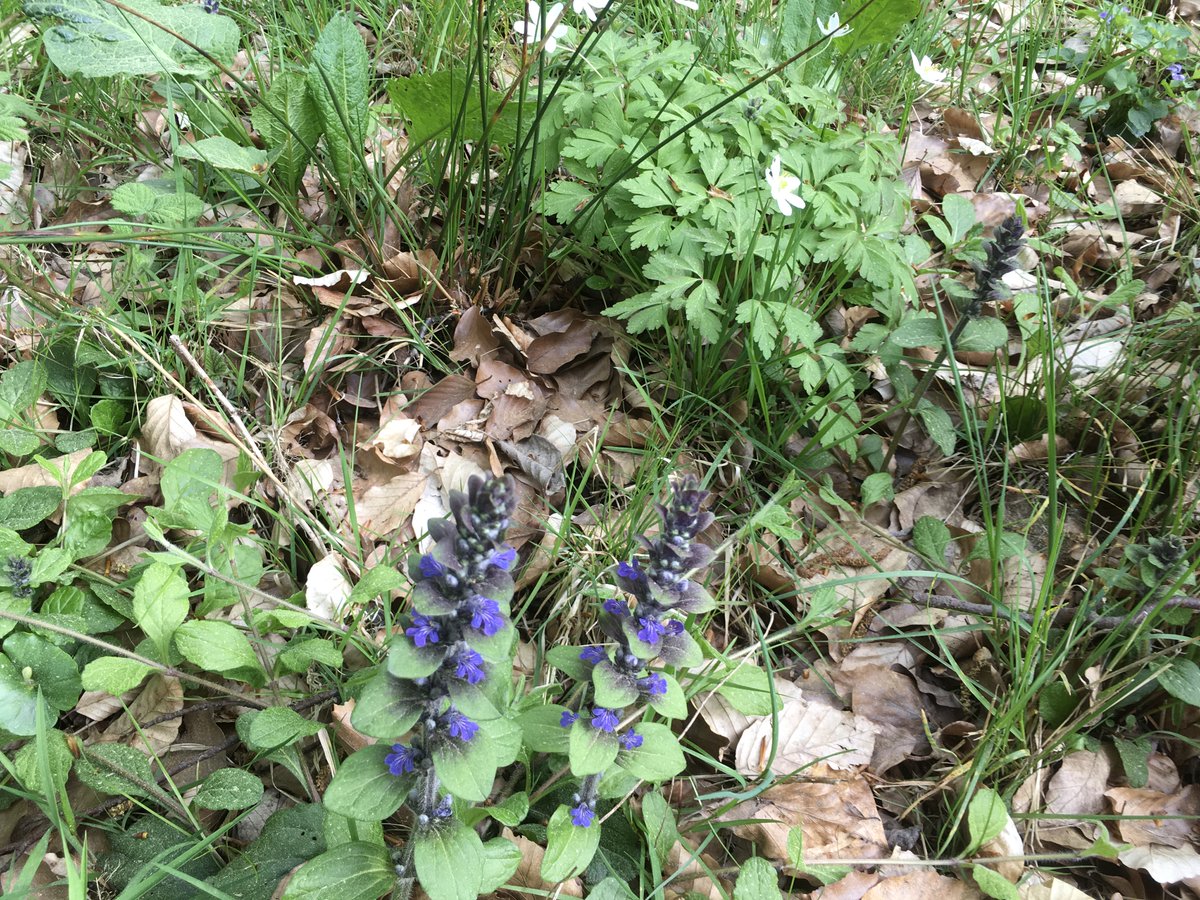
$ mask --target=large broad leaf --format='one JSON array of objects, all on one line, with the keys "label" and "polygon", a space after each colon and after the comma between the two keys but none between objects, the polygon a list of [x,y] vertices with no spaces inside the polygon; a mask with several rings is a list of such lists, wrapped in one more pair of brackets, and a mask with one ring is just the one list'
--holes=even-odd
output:
[{"label": "large broad leaf", "polygon": [[382,895],[394,884],[395,875],[387,849],[383,846],[362,842],[353,842],[326,852],[306,863],[289,881],[283,895],[284,900],[321,900],[321,898],[336,897],[340,900],[374,900]]},{"label": "large broad leaf", "polygon": [[364,821],[380,821],[392,815],[404,801],[414,781],[411,776],[399,777],[391,774],[384,760],[391,751],[387,744],[375,744],[359,750],[342,763],[325,794],[324,803],[327,810],[352,819]]},{"label": "large broad leaf", "polygon": [[285,72],[275,77],[263,100],[251,113],[251,121],[269,148],[277,152],[274,169],[284,186],[294,193],[321,133],[321,121],[304,75],[297,72]]},{"label": "large broad leaf", "polygon": [[308,87],[320,118],[335,173],[343,192],[351,192],[361,179],[362,158],[369,116],[368,101],[370,62],[364,41],[349,17],[339,13],[332,18],[322,32],[313,51],[313,61],[308,70]]},{"label": "large broad leaf", "polygon": [[176,152],[176,158],[198,160],[219,169],[260,176],[265,175],[271,158],[268,152],[251,147],[244,147],[223,136],[217,136],[200,140],[193,143],[180,145]]},{"label": "large broad leaf", "polygon": [[28,736],[36,733],[37,700],[36,686],[32,682],[32,672],[29,679],[6,657],[0,654],[0,732],[18,736]]},{"label": "large broad leaf", "polygon": [[482,140],[485,128],[490,146],[510,146],[516,139],[515,121],[516,101],[500,108],[503,95],[487,87],[487,113],[481,112],[480,91],[477,78],[469,80],[462,69],[449,68],[432,73],[391,80],[388,85],[389,96],[409,122],[409,141],[414,148],[430,140],[455,138],[458,142]]},{"label": "large broad leaf", "polygon": [[541,865],[541,875],[544,881],[551,883],[562,881],[577,875],[589,866],[598,848],[601,834],[601,827],[595,823],[587,827],[576,826],[572,821],[570,812],[566,806],[560,805],[552,815],[547,827],[547,847]]},{"label": "large broad leaf", "polygon": [[473,900],[480,894],[483,883],[485,854],[481,840],[475,832],[461,823],[451,819],[432,829],[417,832],[414,838],[414,858],[418,879],[422,887],[432,900]]},{"label": "large broad leaf", "polygon": [[102,76],[165,74],[180,76],[207,77],[218,70],[205,54],[225,64],[230,63],[237,49],[240,35],[234,21],[223,16],[206,14],[198,3],[167,7],[153,0],[124,0],[124,9],[101,0],[27,0],[23,11],[32,18],[43,20],[42,35],[49,59],[66,75]]}]

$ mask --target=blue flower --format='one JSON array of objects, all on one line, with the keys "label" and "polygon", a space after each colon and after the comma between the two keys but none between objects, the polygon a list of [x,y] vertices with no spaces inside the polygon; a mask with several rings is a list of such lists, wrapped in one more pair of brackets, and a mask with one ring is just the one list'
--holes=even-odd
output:
[{"label": "blue flower", "polygon": [[637,633],[638,639],[648,644],[652,644],[660,640],[663,635],[667,633],[667,626],[662,622],[655,618],[647,618],[643,617],[638,619],[640,627]]},{"label": "blue flower", "polygon": [[623,748],[627,750],[631,750],[639,748],[643,743],[643,737],[631,729],[620,737],[620,743]]},{"label": "blue flower", "polygon": [[594,645],[583,648],[579,654],[579,659],[585,663],[591,665],[595,665],[607,659],[607,652],[603,647]]},{"label": "blue flower", "polygon": [[447,794],[442,797],[437,807],[435,808],[434,815],[439,818],[449,818],[453,813],[453,804],[451,795]]},{"label": "blue flower", "polygon": [[419,565],[419,569],[422,575],[426,578],[433,578],[441,576],[446,573],[446,567],[437,561],[432,554],[425,554],[420,558]]},{"label": "blue flower", "polygon": [[564,728],[570,727],[579,719],[579,715],[568,710],[563,712],[560,718],[560,726]]},{"label": "blue flower", "polygon": [[594,729],[604,732],[613,733],[619,724],[619,718],[616,712],[611,709],[600,707],[592,708],[591,724]]},{"label": "blue flower", "polygon": [[478,732],[479,725],[452,707],[443,714],[443,722],[446,726],[450,735],[468,743]]},{"label": "blue flower", "polygon": [[570,810],[572,823],[577,827],[586,828],[590,826],[595,816],[595,811],[585,803],[581,803]]},{"label": "blue flower", "polygon": [[653,673],[648,676],[638,680],[638,687],[647,694],[652,697],[664,696],[668,689],[668,685],[664,676],[658,673]]},{"label": "blue flower", "polygon": [[1172,81],[1177,82],[1185,80],[1186,76],[1184,75],[1182,63],[1176,62],[1167,66],[1167,70],[1170,74]]},{"label": "blue flower", "polygon": [[676,636],[680,634],[684,631],[684,626],[682,622],[678,620],[669,620],[665,623],[666,635]]},{"label": "blue flower", "polygon": [[488,563],[503,570],[507,571],[515,560],[517,555],[514,549],[505,545],[494,551],[488,559]]},{"label": "blue flower", "polygon": [[1110,21],[1113,15],[1111,11],[1101,11],[1099,15],[1100,20],[1105,22]]},{"label": "blue flower", "polygon": [[623,602],[614,598],[610,598],[602,604],[604,610],[613,616],[624,617],[629,614],[629,607]]},{"label": "blue flower", "polygon": [[201,0],[201,5],[204,12],[210,14],[217,14],[220,10],[219,0]]},{"label": "blue flower", "polygon": [[454,658],[456,677],[466,680],[470,684],[477,684],[484,680],[485,673],[482,667],[484,662],[483,658],[479,653],[468,647],[457,653]]},{"label": "blue flower", "polygon": [[412,638],[414,645],[419,648],[423,648],[428,644],[433,644],[438,642],[440,636],[437,623],[425,616],[418,613],[412,613],[413,625],[406,629],[405,634]]},{"label": "blue flower", "polygon": [[621,577],[636,581],[642,577],[642,573],[640,563],[636,560],[632,560],[628,562],[620,562],[617,567],[617,574]]},{"label": "blue flower", "polygon": [[385,763],[392,775],[397,776],[413,772],[415,764],[418,758],[419,751],[414,748],[399,744],[393,744],[391,753],[385,755]]},{"label": "blue flower", "polygon": [[476,596],[470,609],[471,615],[471,628],[480,631],[488,638],[498,633],[504,626],[505,622],[498,603],[491,599],[480,596]]}]

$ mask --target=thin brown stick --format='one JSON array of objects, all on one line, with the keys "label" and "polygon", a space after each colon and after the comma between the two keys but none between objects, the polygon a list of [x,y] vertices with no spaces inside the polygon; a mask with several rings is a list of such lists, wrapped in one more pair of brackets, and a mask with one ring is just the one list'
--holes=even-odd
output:
[{"label": "thin brown stick", "polygon": [[[1034,615],[1028,612],[1006,610],[996,605],[973,603],[950,595],[927,592],[917,592],[912,595],[913,600],[931,606],[983,617],[1010,617],[1015,614],[1026,624],[1034,622]],[[1200,598],[1180,596],[1166,600],[1160,604],[1147,604],[1142,610],[1122,616],[1116,615],[1106,616],[1092,612],[1084,614],[1085,620],[1093,627],[1105,630],[1111,630],[1140,624],[1146,620],[1157,605],[1163,608],[1183,608],[1200,611]],[[1053,624],[1060,625],[1080,615],[1079,607],[1064,607],[1053,615]]]}]

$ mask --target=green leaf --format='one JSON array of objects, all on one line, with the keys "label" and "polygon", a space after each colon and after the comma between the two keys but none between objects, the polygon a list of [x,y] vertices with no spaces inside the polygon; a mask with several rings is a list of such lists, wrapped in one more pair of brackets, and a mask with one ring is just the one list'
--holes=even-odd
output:
[{"label": "green leaf", "polygon": [[[77,665],[70,655],[40,636],[28,633],[17,633],[9,636],[4,643],[4,652],[18,671],[23,672],[27,669],[31,670],[32,691],[40,690],[43,698],[55,710],[64,711],[73,709],[82,692],[82,686]],[[5,727],[4,719],[0,716],[0,728]]]},{"label": "green leaf", "polygon": [[842,50],[848,54],[871,44],[891,45],[906,26],[917,20],[922,10],[919,0],[863,0],[845,5],[842,9],[841,22],[853,22],[853,32],[846,37]]},{"label": "green leaf", "polygon": [[782,896],[778,886],[778,875],[772,865],[761,857],[753,857],[745,862],[740,869],[733,893],[734,900],[781,900]]},{"label": "green leaf", "polygon": [[464,69],[449,65],[435,72],[390,80],[387,86],[389,97],[409,123],[408,134],[410,146],[416,148],[430,140],[447,140],[452,137],[458,142],[480,142],[487,128],[487,143],[492,146],[510,146],[516,139],[516,112],[518,103],[515,99],[500,110],[503,94],[485,85],[487,109],[486,115],[481,113],[480,86],[477,77],[468,78]]},{"label": "green leaf", "polygon": [[870,474],[861,484],[861,492],[862,504],[864,508],[881,501],[890,501],[894,496],[894,489],[892,477],[889,473],[883,472]]},{"label": "green leaf", "polygon": [[134,12],[128,12],[102,0],[26,0],[23,11],[32,18],[57,20],[57,24],[42,23],[42,37],[49,59],[67,76],[79,74],[89,77],[162,74],[172,76],[206,77],[218,71],[204,53],[225,64],[231,63],[241,37],[233,21],[225,16],[207,14],[197,5],[165,6],[153,0],[126,0],[123,4]]},{"label": "green leaf", "polygon": [[1126,778],[1131,787],[1139,789],[1147,785],[1149,778],[1149,770],[1148,761],[1153,752],[1152,744],[1148,738],[1142,736],[1132,741],[1114,737],[1114,744],[1120,757]]},{"label": "green leaf", "polygon": [[945,562],[945,553],[952,536],[947,526],[940,520],[932,516],[923,516],[914,523],[912,537],[913,545],[918,552],[933,564],[940,565]]},{"label": "green leaf", "polygon": [[113,399],[103,399],[96,402],[89,411],[89,421],[92,427],[103,434],[121,436],[121,426],[127,421],[129,409],[128,405],[125,401]]},{"label": "green leaf", "polygon": [[340,667],[343,663],[342,652],[330,641],[318,638],[308,638],[292,642],[280,652],[276,660],[276,669],[281,673],[299,673],[307,671],[315,662],[334,668]]},{"label": "green leaf", "polygon": [[896,346],[907,349],[911,349],[929,346],[933,347],[941,346],[944,340],[942,325],[937,319],[931,316],[926,315],[908,319],[901,323],[890,335],[890,342]]},{"label": "green leaf", "polygon": [[1015,885],[993,870],[981,865],[973,865],[972,870],[972,876],[983,893],[996,900],[1021,900],[1021,894]]},{"label": "green leaf", "polygon": [[258,804],[262,797],[264,790],[263,784],[256,776],[242,769],[226,767],[215,771],[205,779],[193,802],[198,808],[214,810],[234,810],[247,809]]},{"label": "green leaf", "polygon": [[450,819],[438,828],[418,832],[414,837],[414,859],[417,877],[422,887],[432,900],[474,900],[482,892],[485,856],[482,842],[475,832],[456,820]]},{"label": "green leaf", "polygon": [[178,567],[155,561],[142,575],[134,589],[133,603],[134,621],[155,644],[163,661],[168,658],[171,639],[177,629],[183,622],[189,609],[187,584]]},{"label": "green leaf", "polygon": [[62,502],[62,490],[56,486],[35,486],[16,490],[3,497],[0,501],[0,525],[16,530],[23,530],[34,526],[42,522],[57,511]]},{"label": "green leaf", "polygon": [[254,750],[268,751],[289,745],[305,737],[314,735],[322,730],[322,725],[306,718],[288,707],[274,706],[260,711],[251,723],[249,729],[249,741]]},{"label": "green leaf", "polygon": [[554,703],[527,710],[520,715],[519,722],[526,745],[534,752],[559,753],[567,753],[569,744],[569,729],[561,726],[561,716],[567,711],[566,707]]},{"label": "green leaf", "polygon": [[216,136],[189,143],[180,144],[175,153],[176,159],[200,160],[216,169],[233,171],[249,175],[264,176],[270,163],[270,154],[256,148],[242,146],[223,136]]},{"label": "green leaf", "polygon": [[245,635],[227,622],[192,620],[181,625],[175,634],[175,645],[179,652],[192,663],[207,671],[217,672],[229,678],[259,686],[265,682],[265,673],[257,656]]},{"label": "green leaf", "polygon": [[333,167],[343,194],[352,195],[363,180],[362,159],[369,118],[369,89],[370,61],[364,41],[350,17],[342,12],[334,15],[322,31],[312,52],[313,61],[308,70],[308,87],[319,115]]},{"label": "green leaf", "polygon": [[673,217],[657,212],[652,212],[635,219],[629,226],[630,248],[634,249],[643,247],[651,251],[657,251],[669,243],[676,221]]},{"label": "green leaf", "polygon": [[491,792],[497,767],[495,757],[486,741],[477,737],[465,743],[446,741],[433,750],[432,757],[438,777],[448,792],[461,799],[474,802],[483,802]]},{"label": "green leaf", "polygon": [[176,527],[210,532],[214,521],[214,495],[220,487],[224,473],[224,466],[220,456],[214,450],[198,448],[185,451],[166,464],[161,479],[161,489],[163,497],[164,524]]},{"label": "green leaf", "polygon": [[67,743],[66,735],[62,732],[52,728],[45,734],[45,739],[27,742],[13,757],[13,766],[18,780],[27,790],[44,797],[43,765],[41,754],[45,752],[45,767],[51,787],[56,790],[60,789],[66,784],[74,759]]},{"label": "green leaf", "polygon": [[662,794],[650,790],[642,797],[642,813],[646,837],[660,864],[665,864],[672,849],[680,839],[674,812]]},{"label": "green leaf", "polygon": [[769,676],[766,671],[759,667],[748,663],[740,663],[730,674],[727,667],[712,674],[719,685],[717,692],[739,712],[748,716],[764,716],[773,714],[773,706]]},{"label": "green leaf", "polygon": [[480,890],[482,895],[492,894],[508,882],[517,870],[523,857],[521,851],[510,841],[502,837],[497,837],[483,843],[483,859],[482,882]]},{"label": "green leaf", "polygon": [[0,375],[0,420],[12,420],[35,404],[46,387],[47,377],[44,367],[33,360],[25,360],[13,364]]},{"label": "green leaf", "polygon": [[328,851],[308,861],[289,880],[282,900],[326,900],[332,896],[342,900],[375,900],[388,892],[395,882],[395,874],[388,850],[380,845],[363,842],[352,842]]},{"label": "green leaf", "polygon": [[948,456],[952,454],[957,440],[957,435],[952,421],[947,412],[925,400],[918,407],[916,411],[930,437],[944,454]]},{"label": "green leaf", "polygon": [[660,673],[666,684],[666,691],[663,695],[647,697],[647,702],[654,711],[665,718],[675,719],[684,718],[687,714],[687,704],[682,688],[674,677],[665,673]]},{"label": "green leaf", "polygon": [[955,344],[955,351],[989,352],[1001,349],[1007,345],[1008,337],[1008,328],[997,319],[989,317],[971,318],[964,328]]},{"label": "green leaf", "polygon": [[621,750],[619,761],[623,767],[638,778],[653,782],[664,781],[682,772],[686,764],[677,738],[668,727],[661,724],[641,722],[636,727],[636,732],[644,738],[641,746],[633,750]]},{"label": "green leaf", "polygon": [[[128,216],[135,217],[145,216],[151,223],[171,225],[191,224],[203,214],[206,205],[200,198],[188,192],[179,190],[173,185],[134,182],[118,186],[111,195],[111,202],[114,208]],[[103,429],[101,425],[93,422],[96,427]]]},{"label": "green leaf", "polygon": [[5,655],[0,655],[0,733],[7,733],[16,736],[30,736],[36,734],[37,702],[36,687],[24,679],[21,671]]},{"label": "green leaf", "polygon": [[106,547],[111,539],[114,515],[116,510],[130,502],[132,498],[118,489],[105,487],[88,487],[70,496],[65,505],[65,527],[60,534],[63,547],[77,558],[98,553]]},{"label": "green leaf", "polygon": [[568,807],[561,804],[552,815],[547,825],[546,848],[541,867],[541,876],[547,883],[558,883],[582,873],[590,864],[599,846],[602,828],[595,822],[589,827],[580,827],[573,824]]},{"label": "green leaf", "polygon": [[571,678],[580,681],[588,681],[591,676],[591,666],[580,659],[579,654],[584,648],[578,645],[557,645],[548,649],[546,653],[546,659],[548,663],[563,672]]},{"label": "green leaf", "polygon": [[351,819],[366,821],[382,821],[394,813],[404,801],[413,781],[412,777],[398,777],[391,774],[384,760],[391,751],[388,744],[375,744],[359,750],[345,760],[339,768],[325,794],[324,803],[327,809]]},{"label": "green leaf", "polygon": [[950,228],[951,244],[956,244],[964,240],[970,233],[976,222],[976,215],[974,206],[969,199],[959,194],[949,193],[943,197],[941,212]]},{"label": "green leaf", "polygon": [[102,691],[118,697],[139,685],[148,673],[153,671],[152,667],[136,660],[119,657],[103,657],[87,663],[82,673],[81,680],[83,689],[90,691]]},{"label": "green leaf", "polygon": [[1180,657],[1171,660],[1168,666],[1158,673],[1158,683],[1168,694],[1193,706],[1200,706],[1200,666],[1188,659]]},{"label": "green leaf", "polygon": [[824,885],[829,885],[841,880],[852,870],[849,866],[832,864],[805,864],[803,853],[803,830],[798,826],[794,826],[789,829],[786,840],[786,846],[788,857],[788,862],[799,872],[812,877]]},{"label": "green leaf", "polygon": [[615,761],[619,748],[617,734],[602,731],[592,727],[581,718],[571,726],[568,739],[568,756],[572,773],[578,777],[602,772]]},{"label": "green leaf", "polygon": [[967,817],[968,830],[971,837],[971,851],[977,849],[998,836],[1003,830],[1008,820],[1008,812],[1000,795],[990,788],[982,787],[976,791],[968,806]]},{"label": "green leaf", "polygon": [[396,678],[411,679],[427,677],[437,670],[445,660],[448,649],[445,645],[429,644],[419,649],[406,634],[398,634],[390,641],[387,659],[387,671]]},{"label": "green leaf", "polygon": [[420,700],[412,690],[410,685],[395,678],[380,668],[367,682],[359,696],[351,716],[351,724],[363,734],[385,740],[394,738],[407,732],[420,717],[422,706]]},{"label": "green leaf", "polygon": [[251,121],[266,145],[275,153],[273,172],[290,192],[296,191],[322,131],[321,120],[309,89],[305,74],[294,71],[285,71],[274,76],[269,89],[259,105],[251,112]]},{"label": "green leaf", "polygon": [[133,796],[159,800],[160,791],[153,778],[150,759],[136,749],[123,744],[102,743],[91,746],[75,763],[75,772],[84,784],[104,794]]},{"label": "green leaf", "polygon": [[640,694],[635,677],[619,671],[609,662],[601,662],[593,667],[591,678],[594,690],[595,705],[603,707],[618,709],[635,703],[639,698]]}]

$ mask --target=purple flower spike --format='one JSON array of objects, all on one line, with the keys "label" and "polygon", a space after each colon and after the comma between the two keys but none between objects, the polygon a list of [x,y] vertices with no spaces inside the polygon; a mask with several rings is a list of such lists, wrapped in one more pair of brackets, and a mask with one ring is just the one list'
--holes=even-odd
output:
[{"label": "purple flower spike", "polygon": [[513,548],[507,546],[503,546],[498,549],[489,557],[488,562],[491,565],[506,571],[508,570],[516,559],[517,554]]},{"label": "purple flower spike", "polygon": [[631,729],[620,737],[620,743],[623,748],[627,750],[631,750],[639,748],[643,742],[643,737]]},{"label": "purple flower spike", "polygon": [[668,689],[668,685],[664,676],[658,673],[653,673],[648,676],[639,680],[638,685],[640,689],[652,697],[664,696]]},{"label": "purple flower spike", "polygon": [[590,826],[594,820],[595,814],[594,810],[584,803],[581,803],[570,810],[572,823],[577,827],[586,828]]},{"label": "purple flower spike", "polygon": [[610,733],[614,733],[619,723],[619,717],[615,711],[607,708],[598,707],[592,709],[591,723],[592,727],[597,730]]},{"label": "purple flower spike", "polygon": [[415,612],[412,617],[413,625],[406,629],[405,634],[411,638],[416,647],[422,648],[429,644],[437,643],[440,637],[437,623],[425,616]]},{"label": "purple flower spike", "polygon": [[568,710],[563,712],[560,718],[560,726],[564,728],[569,728],[579,719],[579,715]]},{"label": "purple flower spike", "polygon": [[451,707],[443,714],[443,720],[447,727],[450,735],[468,743],[478,732],[479,726],[465,715]]},{"label": "purple flower spike", "polygon": [[663,635],[667,633],[667,626],[662,622],[654,618],[643,618],[637,619],[640,627],[637,633],[638,638],[645,643],[650,644],[656,643]]},{"label": "purple flower spike", "polygon": [[446,568],[434,558],[432,554],[425,554],[420,558],[419,565],[419,569],[422,575],[426,578],[433,578],[441,576],[446,573]]},{"label": "purple flower spike", "polygon": [[487,637],[493,636],[503,628],[505,623],[504,618],[496,601],[478,595],[474,600],[471,609],[471,628],[481,632]]},{"label": "purple flower spike", "polygon": [[607,653],[603,647],[594,645],[583,648],[579,654],[579,659],[589,665],[595,665],[607,659]]},{"label": "purple flower spike", "polygon": [[413,772],[418,752],[413,748],[400,744],[393,744],[391,753],[385,755],[385,763],[392,775],[397,776]]},{"label": "purple flower spike", "polygon": [[610,614],[617,617],[624,617],[630,614],[627,604],[616,598],[610,598],[602,604],[604,610]]},{"label": "purple flower spike", "polygon": [[455,672],[456,677],[463,679],[470,684],[477,684],[484,680],[485,673],[482,667],[484,663],[483,657],[477,652],[468,648],[457,654],[454,659],[456,667]]},{"label": "purple flower spike", "polygon": [[632,560],[628,562],[622,562],[618,564],[617,570],[618,576],[633,580],[639,580],[642,576],[640,564],[637,560]]}]

